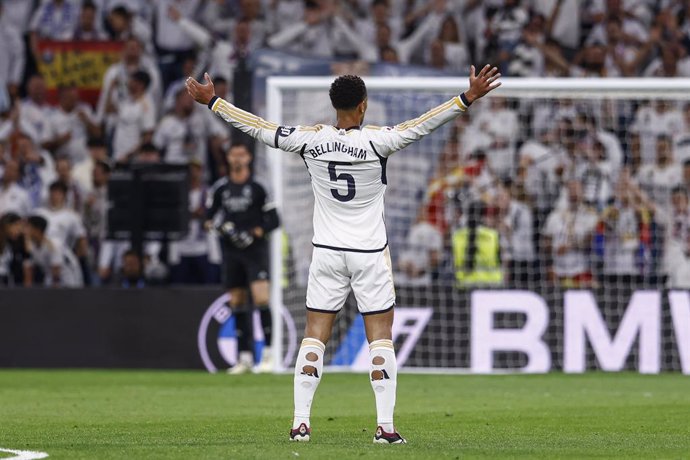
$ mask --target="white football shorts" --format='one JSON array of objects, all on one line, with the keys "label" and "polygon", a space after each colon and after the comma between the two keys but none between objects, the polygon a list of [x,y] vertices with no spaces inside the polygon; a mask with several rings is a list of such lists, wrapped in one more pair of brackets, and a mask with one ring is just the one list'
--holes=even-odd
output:
[{"label": "white football shorts", "polygon": [[306,299],[307,310],[330,313],[337,313],[343,306],[352,288],[357,302],[359,312],[365,315],[385,312],[393,308],[395,301],[395,295],[390,254],[388,246],[382,251],[371,253],[343,251],[314,247],[312,260],[310,265]]}]

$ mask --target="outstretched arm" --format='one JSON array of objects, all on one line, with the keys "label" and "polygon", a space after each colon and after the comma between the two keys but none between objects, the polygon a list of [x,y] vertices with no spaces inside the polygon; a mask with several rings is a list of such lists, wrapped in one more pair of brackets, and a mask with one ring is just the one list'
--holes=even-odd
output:
[{"label": "outstretched arm", "polygon": [[292,152],[299,152],[302,146],[296,136],[287,137],[297,128],[282,127],[267,121],[260,117],[236,107],[232,104],[215,95],[214,86],[207,72],[204,76],[206,84],[199,83],[192,77],[188,77],[185,84],[188,92],[193,99],[199,103],[207,105],[214,113],[235,127],[269,146]]},{"label": "outstretched arm", "polygon": [[471,65],[469,79],[470,85],[469,89],[460,95],[455,97],[415,119],[409,120],[393,127],[382,128],[376,134],[372,135],[372,143],[379,155],[386,157],[429,134],[444,124],[455,118],[461,113],[467,110],[471,104],[502,84],[498,80],[501,75],[496,67],[486,66],[475,76],[475,67]]}]

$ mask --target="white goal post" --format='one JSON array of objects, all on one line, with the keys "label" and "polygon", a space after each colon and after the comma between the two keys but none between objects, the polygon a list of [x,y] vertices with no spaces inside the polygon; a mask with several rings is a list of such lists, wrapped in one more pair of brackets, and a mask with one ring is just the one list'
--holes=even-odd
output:
[{"label": "white goal post", "polygon": [[[631,105],[643,100],[657,100],[674,101],[681,105],[690,100],[690,79],[630,78],[593,79],[587,78],[502,78],[502,86],[490,95],[519,101],[526,100],[631,101]],[[328,100],[328,90],[335,76],[321,77],[269,77],[267,81],[265,119],[279,125],[293,125],[322,122],[316,118],[312,121],[293,120],[291,109],[286,105],[297,92],[311,93],[320,99]],[[280,232],[276,230],[271,239],[270,251],[271,283],[271,306],[274,324],[274,341],[273,353],[277,371],[285,370],[291,363],[286,360],[287,338],[284,327],[283,308],[297,308],[287,305],[284,296],[298,291],[303,295],[303,286],[293,291],[292,278],[284,286],[285,251],[284,240]],[[364,77],[370,98],[378,93],[425,93],[443,95],[459,94],[469,86],[467,77],[438,78],[434,77]],[[286,193],[291,178],[286,175],[285,162],[287,153],[267,147],[266,159],[272,191],[281,219],[290,209],[286,205]],[[394,125],[408,119],[407,111],[398,118],[398,111],[386,110],[386,125]],[[443,358],[431,363],[428,368],[448,368],[447,362],[455,362],[447,350],[442,350]],[[628,302],[628,297],[612,299],[619,303],[611,311],[624,309]],[[311,256],[292,247],[294,260]],[[297,321],[297,340],[301,339],[303,322]],[[431,108],[419,106],[417,116]],[[342,331],[340,338],[344,340],[347,331]],[[303,180],[308,182],[308,176],[305,170]],[[310,220],[304,229],[312,229]],[[562,339],[558,338],[553,342],[560,344]],[[673,357],[673,367],[677,362],[677,357]],[[558,293],[555,298],[562,299],[562,294]],[[563,321],[561,315],[554,321]],[[419,366],[413,364],[413,369],[419,370]],[[441,297],[453,295],[441,293]],[[334,348],[330,356],[337,354]],[[418,308],[427,305],[413,305]],[[394,156],[391,163],[397,161]]]}]

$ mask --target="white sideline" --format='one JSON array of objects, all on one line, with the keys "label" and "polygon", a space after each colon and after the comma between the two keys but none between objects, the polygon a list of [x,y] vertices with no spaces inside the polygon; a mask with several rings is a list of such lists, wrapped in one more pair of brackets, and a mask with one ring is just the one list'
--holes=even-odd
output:
[{"label": "white sideline", "polygon": [[16,455],[13,457],[7,457],[1,460],[28,460],[41,459],[45,458],[49,456],[46,452],[14,450],[2,448],[0,447],[0,452],[10,453]]}]

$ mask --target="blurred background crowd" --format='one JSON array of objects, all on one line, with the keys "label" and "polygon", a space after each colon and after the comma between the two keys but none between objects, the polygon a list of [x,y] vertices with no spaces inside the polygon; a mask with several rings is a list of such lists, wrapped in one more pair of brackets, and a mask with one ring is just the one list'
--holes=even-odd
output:
[{"label": "blurred background crowd", "polygon": [[[184,90],[184,78],[210,72],[219,95],[237,102],[238,68],[245,69],[253,54],[264,48],[284,52],[287,60],[296,55],[359,63],[359,70],[376,63],[433,69],[449,75],[465,74],[470,63],[494,62],[505,76],[528,77],[690,77],[690,0],[41,0],[0,0],[0,285],[50,285],[73,286],[110,284],[136,287],[158,283],[213,283],[219,280],[220,253],[216,239],[201,229],[205,197],[212,182],[225,172],[224,152],[236,136],[225,124],[190,99]],[[690,288],[690,105],[673,101],[633,101],[513,100],[496,97],[456,120],[430,175],[425,195],[419,201],[417,216],[396,259],[397,283],[423,285],[447,279],[461,286],[551,283],[584,287],[610,281]],[[137,163],[188,165],[190,172],[190,233],[182,242],[147,242],[143,254],[107,237],[107,182],[114,169]],[[104,72],[95,96],[87,98],[77,83],[62,83],[51,89],[52,76],[40,70],[55,58],[44,46],[44,42],[118,43],[117,56]],[[202,258],[209,268],[201,273],[187,270],[187,263]]]}]

